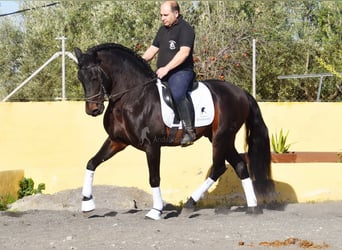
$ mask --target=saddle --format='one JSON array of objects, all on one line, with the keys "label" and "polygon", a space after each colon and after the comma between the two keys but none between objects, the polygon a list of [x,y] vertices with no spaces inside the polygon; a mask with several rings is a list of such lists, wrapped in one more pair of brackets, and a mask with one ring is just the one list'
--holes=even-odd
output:
[{"label": "saddle", "polygon": [[[174,100],[170,89],[168,84],[169,83],[165,81],[161,83],[166,87],[164,88],[162,88],[162,97],[166,105],[170,107],[173,111],[175,113],[174,124],[176,124],[180,122],[180,117]],[[191,104],[189,105],[191,108],[191,116],[193,120],[194,118],[194,108],[192,100],[190,93],[198,88],[199,84],[198,85],[198,81],[193,81],[189,88],[187,93],[186,96],[186,100]]]},{"label": "saddle", "polygon": [[[198,81],[194,81],[191,87],[190,87],[186,96],[187,100],[192,104],[192,110],[194,118],[194,123],[195,127],[207,126],[207,125],[211,124],[214,118],[214,106],[212,97],[210,91],[207,86],[203,83]],[[167,127],[172,128],[176,127],[181,129],[182,127],[177,109],[170,90],[168,84],[158,79],[156,84],[159,92],[161,106],[161,110],[164,123]]]}]

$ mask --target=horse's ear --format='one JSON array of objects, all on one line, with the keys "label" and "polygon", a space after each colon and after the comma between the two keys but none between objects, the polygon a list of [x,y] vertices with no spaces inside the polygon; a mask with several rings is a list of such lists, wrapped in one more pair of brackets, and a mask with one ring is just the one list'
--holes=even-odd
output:
[{"label": "horse's ear", "polygon": [[83,53],[82,53],[81,49],[80,49],[76,47],[74,50],[75,52],[76,57],[78,60],[79,62],[80,60],[80,59]]}]

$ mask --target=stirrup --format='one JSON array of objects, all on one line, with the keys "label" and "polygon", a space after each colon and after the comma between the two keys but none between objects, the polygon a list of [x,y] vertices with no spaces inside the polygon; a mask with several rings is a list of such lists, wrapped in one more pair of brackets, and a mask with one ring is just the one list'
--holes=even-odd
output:
[{"label": "stirrup", "polygon": [[181,146],[184,147],[189,146],[193,144],[196,136],[194,132],[193,131],[189,132],[187,131],[184,135],[181,141]]}]

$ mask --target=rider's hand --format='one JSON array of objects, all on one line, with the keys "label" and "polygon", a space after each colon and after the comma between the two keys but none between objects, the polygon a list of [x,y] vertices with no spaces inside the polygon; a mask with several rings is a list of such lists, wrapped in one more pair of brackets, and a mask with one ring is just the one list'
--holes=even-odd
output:
[{"label": "rider's hand", "polygon": [[159,68],[156,72],[156,73],[158,77],[159,78],[161,79],[167,75],[169,71],[167,67],[163,67]]}]

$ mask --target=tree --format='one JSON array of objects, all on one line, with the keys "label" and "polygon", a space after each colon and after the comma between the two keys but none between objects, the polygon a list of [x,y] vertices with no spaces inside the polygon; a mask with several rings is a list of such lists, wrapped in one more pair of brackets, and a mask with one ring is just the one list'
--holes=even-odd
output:
[{"label": "tree", "polygon": [[4,96],[9,92],[12,87],[11,80],[17,79],[18,74],[18,69],[20,65],[20,61],[19,60],[21,52],[20,44],[22,43],[23,39],[23,35],[19,28],[14,25],[11,19],[7,18],[1,20],[0,29],[0,41],[1,39],[0,48],[1,53],[0,62],[0,71],[1,79],[0,92],[0,96]]},{"label": "tree", "polygon": [[[10,78],[10,82],[6,88],[2,88],[2,92],[8,92],[25,79],[56,52],[61,50],[61,43],[55,39],[63,35],[67,37],[66,50],[72,52],[76,46],[84,50],[99,43],[112,42],[119,43],[137,51],[145,49],[155,33],[150,31],[157,28],[153,26],[158,22],[157,13],[158,4],[151,2],[143,2],[139,1],[131,2],[128,6],[126,1],[82,2],[61,1],[58,5],[48,8],[39,8],[45,2],[37,1],[23,1],[23,8],[30,8],[31,10],[23,14],[23,30],[17,29],[23,40],[16,39],[15,46],[19,46],[18,53],[14,54],[3,62],[6,65],[13,62],[15,58],[18,62],[16,69],[18,78]],[[58,58],[42,71],[10,99],[23,101],[34,100],[53,100],[57,97],[61,97],[61,89],[59,84],[61,77],[61,58]],[[67,61],[68,65],[66,72],[67,86],[67,99],[80,99],[83,95],[83,91],[77,79],[77,67],[72,61]],[[150,14],[155,11],[155,15]]]},{"label": "tree", "polygon": [[195,22],[197,38],[196,43],[195,58],[195,62],[197,74],[199,79],[218,78],[224,80],[228,80],[246,89],[250,89],[251,77],[251,45],[253,37],[251,35],[252,27],[249,22],[247,13],[241,9],[249,4],[247,2],[245,5],[238,1],[219,1],[215,2],[207,1],[202,1],[197,5]]},{"label": "tree", "polygon": [[[291,100],[295,101],[306,100],[314,100],[317,93],[318,79],[292,80],[286,80],[280,81],[275,77],[283,75],[327,72],[313,59],[318,55],[324,55],[330,58],[339,58],[331,51],[341,49],[341,29],[332,29],[325,27],[321,20],[326,20],[325,16],[329,16],[331,20],[329,26],[341,26],[341,2],[314,1],[304,0],[302,1],[289,1],[282,3],[277,3],[271,10],[265,6],[265,12],[273,16],[275,11],[279,13],[279,22],[276,26],[273,20],[268,27],[262,29],[262,37],[268,37],[259,46],[259,52],[260,56],[258,65],[262,65],[258,70],[258,82],[266,86],[259,86],[259,99],[270,100]],[[325,80],[322,96],[327,101],[326,93],[331,92],[332,83],[339,80],[335,78],[330,78]],[[342,69],[341,60],[334,60],[337,69]],[[261,24],[267,24],[266,20],[259,20]],[[266,14],[264,17],[270,21],[270,17]],[[326,30],[329,30],[329,35],[327,36]],[[282,18],[286,22],[281,22]]]},{"label": "tree", "polygon": [[[317,93],[318,79],[294,80],[278,80],[277,76],[282,75],[327,72],[323,63],[332,66],[337,73],[342,71],[341,49],[342,27],[342,1],[305,0],[275,1],[226,1],[180,1],[181,11],[185,17],[195,28],[196,36],[194,56],[196,73],[199,79],[217,78],[229,81],[249,91],[252,85],[252,40],[257,38],[257,100],[272,101],[299,100],[314,100]],[[61,50],[61,43],[55,37],[67,36],[66,50],[72,52],[76,46],[84,50],[100,43],[112,42],[121,44],[141,54],[151,43],[161,23],[159,19],[159,2],[147,1],[93,1],[87,2],[61,1],[52,6],[41,8],[46,3],[39,1],[22,1],[22,8],[32,8],[22,14],[22,26],[15,25],[14,19],[3,19],[0,24],[1,38],[0,51],[2,56],[1,63],[0,96],[5,96],[56,52]],[[52,100],[61,96],[61,58],[53,62],[20,91],[11,98],[11,100]],[[67,86],[66,93],[68,99],[77,100],[83,98],[83,92],[77,79],[77,66],[67,59],[67,68],[66,72]],[[342,100],[340,92],[341,79],[337,77],[325,78],[322,93],[322,100]],[[151,66],[155,69],[155,61]]]}]

